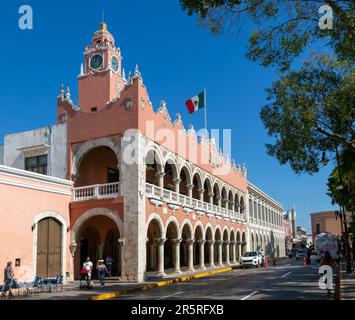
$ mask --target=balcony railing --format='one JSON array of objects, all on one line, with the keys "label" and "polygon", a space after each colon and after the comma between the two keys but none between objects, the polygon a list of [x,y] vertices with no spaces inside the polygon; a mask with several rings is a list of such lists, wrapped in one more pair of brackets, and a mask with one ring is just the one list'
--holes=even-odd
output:
[{"label": "balcony railing", "polygon": [[101,184],[86,186],[74,188],[73,196],[73,200],[76,201],[81,201],[95,199],[100,199],[111,198],[116,197],[119,193],[119,182],[114,182],[116,183]]},{"label": "balcony railing", "polygon": [[236,219],[234,220],[245,221],[244,215],[228,209],[224,208],[196,199],[187,196],[183,194],[179,194],[173,191],[167,189],[163,189],[157,186],[152,184],[146,183],[146,196],[155,198],[170,203],[191,208],[192,209],[211,214],[225,218]]}]

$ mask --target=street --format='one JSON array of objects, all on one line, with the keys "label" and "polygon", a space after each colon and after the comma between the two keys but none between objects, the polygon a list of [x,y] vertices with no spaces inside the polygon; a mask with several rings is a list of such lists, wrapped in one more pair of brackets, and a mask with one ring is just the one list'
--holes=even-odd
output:
[{"label": "street", "polygon": [[262,268],[234,269],[233,271],[208,277],[151,289],[149,290],[125,295],[115,298],[118,300],[143,300],[147,299],[154,300],[182,300],[186,299],[197,300],[202,299],[225,300],[231,299],[242,300],[333,300],[333,295],[328,296],[325,290],[320,289],[318,283],[319,278],[318,269],[319,264],[313,259],[310,266],[304,266],[301,260],[297,261],[293,259],[285,259],[276,266],[270,266],[266,269]]}]

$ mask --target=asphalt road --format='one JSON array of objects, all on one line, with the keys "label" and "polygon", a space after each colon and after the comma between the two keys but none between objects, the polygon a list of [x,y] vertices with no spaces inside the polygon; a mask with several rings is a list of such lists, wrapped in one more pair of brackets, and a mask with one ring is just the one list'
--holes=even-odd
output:
[{"label": "asphalt road", "polygon": [[318,283],[320,276],[318,273],[318,263],[312,260],[312,264],[308,266],[303,266],[303,261],[297,261],[293,259],[284,259],[276,266],[270,266],[266,269],[262,268],[235,269],[232,271],[207,277],[156,288],[145,291],[129,294],[115,298],[117,300],[180,300],[189,299],[198,300],[202,299],[225,300],[231,299],[242,300],[331,300],[333,295],[327,295],[326,290],[320,289]]}]

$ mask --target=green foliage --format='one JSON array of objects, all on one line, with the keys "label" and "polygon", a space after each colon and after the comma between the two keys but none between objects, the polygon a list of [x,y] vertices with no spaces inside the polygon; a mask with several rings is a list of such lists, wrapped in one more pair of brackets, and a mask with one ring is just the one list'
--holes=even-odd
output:
[{"label": "green foliage", "polygon": [[[181,6],[189,15],[196,14],[207,28],[216,34],[238,30],[239,26],[247,25],[250,32],[246,55],[250,60],[255,61],[264,67],[273,66],[280,72],[279,77],[268,90],[268,104],[261,109],[261,118],[270,136],[274,137],[274,143],[266,145],[267,153],[278,159],[281,164],[289,163],[294,171],[298,173],[306,172],[311,174],[319,170],[321,156],[324,152],[328,158],[334,158],[336,145],[344,157],[355,150],[354,133],[354,121],[355,115],[353,94],[354,90],[355,24],[355,1],[345,0],[180,0]],[[290,71],[295,58],[307,52],[312,45],[321,48],[327,55],[313,56],[296,71]],[[333,9],[333,29],[320,29],[319,24],[320,15],[319,7],[326,4]],[[335,201],[339,203],[340,197],[335,188],[338,183],[337,169],[335,168],[328,183],[329,193]],[[353,195],[348,189],[346,197],[346,206],[353,208]],[[344,177],[350,185],[354,175],[348,171],[344,171]],[[353,170],[354,157],[348,157],[349,167]]]},{"label": "green foliage", "polygon": [[[349,148],[346,148],[340,153],[339,158],[340,167],[335,167],[330,176],[327,183],[328,187],[328,194],[332,199],[333,204],[337,203],[343,205],[346,211],[355,213],[355,161],[354,163],[355,155],[355,151]],[[343,186],[343,188],[337,190],[338,186]],[[340,180],[339,172],[342,175]]]},{"label": "green foliage", "polygon": [[[327,46],[342,60],[352,60],[355,55],[354,37],[355,29],[355,2],[348,0],[266,0],[180,0],[182,8],[190,15],[194,14],[198,15],[204,26],[208,27],[212,33],[218,34],[233,30],[239,30],[240,26],[247,24],[253,28],[250,34],[247,57],[253,61],[257,61],[263,66],[273,65],[283,71],[287,70],[294,58],[300,55],[304,49],[319,40],[323,40],[323,44]],[[321,16],[318,10],[324,4],[330,5],[333,10],[333,29],[320,29],[318,23]]]},{"label": "green foliage", "polygon": [[355,239],[355,215],[353,212],[352,214],[350,224],[350,231],[352,234],[353,239]]},{"label": "green foliage", "polygon": [[299,71],[290,71],[281,75],[280,80],[274,82],[271,88],[267,89],[269,103],[261,109],[261,118],[270,136],[275,137],[275,143],[266,145],[268,154],[277,158],[281,164],[289,163],[295,172],[306,172],[313,173],[318,171],[321,157],[323,152],[327,152],[329,157],[333,157],[335,150],[335,145],[338,144],[345,147],[354,148],[353,140],[355,135],[353,121],[355,114],[352,91],[353,81],[352,69],[346,64],[335,62],[324,56],[318,56],[305,63]]}]

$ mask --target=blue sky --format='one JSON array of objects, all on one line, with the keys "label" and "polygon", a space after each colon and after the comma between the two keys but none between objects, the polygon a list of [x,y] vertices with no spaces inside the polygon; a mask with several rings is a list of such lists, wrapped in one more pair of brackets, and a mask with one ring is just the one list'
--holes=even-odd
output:
[{"label": "blue sky", "polygon": [[[266,154],[264,143],[270,142],[259,116],[260,109],[265,103],[265,90],[276,77],[275,70],[263,68],[245,58],[246,37],[233,35],[213,36],[207,30],[200,28],[196,17],[188,17],[180,8],[178,0],[140,1],[133,3],[121,0],[81,1],[41,1],[37,0],[19,1],[7,0],[0,3],[0,25],[3,36],[0,53],[1,68],[0,89],[0,145],[5,134],[46,126],[56,122],[56,100],[61,82],[71,88],[73,100],[77,102],[77,78],[83,58],[82,52],[101,22],[102,10],[104,9],[108,28],[113,34],[124,58],[123,63],[126,73],[138,63],[154,107],[157,108],[161,99],[166,101],[171,117],[180,112],[186,128],[190,123],[197,129],[203,127],[203,111],[189,115],[184,104],[185,100],[206,87],[208,92],[208,128],[232,128],[232,157],[240,164],[245,163],[248,169],[248,179],[284,205],[285,210],[296,205],[298,224],[306,227],[310,233],[309,213],[333,208],[326,193],[326,181],[332,166],[330,164],[315,175],[296,175],[288,165],[281,167],[277,160]],[[24,4],[32,5],[34,15],[34,30],[23,31],[18,28],[18,8]]]}]

